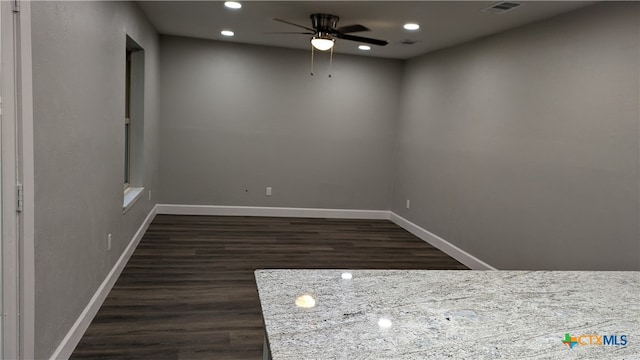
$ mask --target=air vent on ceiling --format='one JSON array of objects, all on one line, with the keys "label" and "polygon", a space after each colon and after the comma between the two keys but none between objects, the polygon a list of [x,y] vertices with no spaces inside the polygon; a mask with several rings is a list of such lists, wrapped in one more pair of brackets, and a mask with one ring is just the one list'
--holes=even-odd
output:
[{"label": "air vent on ceiling", "polygon": [[491,13],[500,14],[510,11],[517,7],[521,6],[522,4],[514,2],[503,1],[495,4],[489,7],[482,10],[482,11]]}]

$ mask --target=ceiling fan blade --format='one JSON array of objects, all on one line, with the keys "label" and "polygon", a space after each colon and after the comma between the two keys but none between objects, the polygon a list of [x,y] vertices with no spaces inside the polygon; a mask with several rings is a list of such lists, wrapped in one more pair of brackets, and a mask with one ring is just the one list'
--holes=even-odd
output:
[{"label": "ceiling fan blade", "polygon": [[315,33],[315,29],[311,28],[301,25],[290,22],[289,21],[276,18],[272,19],[275,21],[276,21],[291,25],[295,26],[311,31]]},{"label": "ceiling fan blade", "polygon": [[339,38],[347,40],[355,41],[375,45],[384,46],[388,44],[388,41],[376,39],[357,36],[339,33],[336,36]]},{"label": "ceiling fan blade", "polygon": [[349,25],[338,28],[336,30],[337,33],[342,33],[342,34],[358,32],[366,31],[370,31],[370,29],[362,25],[358,24],[352,24],[354,25]]},{"label": "ceiling fan blade", "polygon": [[316,33],[312,32],[262,32],[262,34],[300,34],[309,35],[313,35]]}]

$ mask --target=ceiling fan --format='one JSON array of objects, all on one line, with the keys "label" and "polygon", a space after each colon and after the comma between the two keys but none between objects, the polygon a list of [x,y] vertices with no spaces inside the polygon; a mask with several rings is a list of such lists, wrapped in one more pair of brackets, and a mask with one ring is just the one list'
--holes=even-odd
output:
[{"label": "ceiling fan", "polygon": [[370,31],[367,27],[359,24],[349,25],[337,28],[339,17],[331,14],[316,13],[310,15],[312,25],[309,27],[301,25],[285,20],[274,18],[273,20],[298,27],[307,30],[306,32],[275,32],[275,34],[297,34],[312,35],[311,42],[312,46],[319,50],[324,51],[332,49],[336,38],[381,46],[387,45],[388,41],[358,36],[351,35],[351,33]]}]

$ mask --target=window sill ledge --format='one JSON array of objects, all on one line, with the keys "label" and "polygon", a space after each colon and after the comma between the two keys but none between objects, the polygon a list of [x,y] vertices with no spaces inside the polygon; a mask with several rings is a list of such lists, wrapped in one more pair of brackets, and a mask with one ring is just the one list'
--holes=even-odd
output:
[{"label": "window sill ledge", "polygon": [[143,187],[129,187],[131,188],[127,188],[124,192],[123,209],[123,214],[127,212],[141,197],[144,189]]}]

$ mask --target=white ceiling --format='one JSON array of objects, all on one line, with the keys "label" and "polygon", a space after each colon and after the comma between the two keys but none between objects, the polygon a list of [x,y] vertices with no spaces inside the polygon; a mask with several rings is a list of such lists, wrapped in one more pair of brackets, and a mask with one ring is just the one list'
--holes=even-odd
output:
[{"label": "white ceiling", "polygon": [[[292,31],[305,31],[296,27],[274,21],[273,18],[279,18],[310,27],[310,13],[329,13],[340,17],[338,27],[353,24],[362,24],[372,31],[353,34],[387,40],[389,44],[383,47],[372,45],[371,51],[365,52],[358,50],[359,43],[337,39],[335,48],[336,52],[388,58],[406,59],[432,51],[468,41],[570,11],[594,3],[593,1],[517,1],[523,5],[503,14],[495,14],[481,11],[499,1],[243,1],[241,10],[230,10],[225,8],[222,1],[140,1],[138,4],[158,31],[162,34],[292,48],[310,49],[309,35],[267,34],[263,32]],[[416,33],[405,30],[401,27],[405,22],[417,22],[422,27]],[[223,37],[219,32],[224,29],[233,30],[236,35],[232,38]],[[418,41],[412,45],[400,44],[404,40]]]}]

